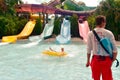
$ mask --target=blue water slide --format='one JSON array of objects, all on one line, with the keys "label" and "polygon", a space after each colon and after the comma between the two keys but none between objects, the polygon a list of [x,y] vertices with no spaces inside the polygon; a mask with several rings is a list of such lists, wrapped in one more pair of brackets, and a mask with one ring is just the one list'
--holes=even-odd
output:
[{"label": "blue water slide", "polygon": [[56,42],[60,44],[65,44],[70,42],[71,38],[71,33],[70,26],[71,28],[70,21],[65,19],[64,19],[62,24],[61,27],[60,36],[59,34],[56,38]]}]

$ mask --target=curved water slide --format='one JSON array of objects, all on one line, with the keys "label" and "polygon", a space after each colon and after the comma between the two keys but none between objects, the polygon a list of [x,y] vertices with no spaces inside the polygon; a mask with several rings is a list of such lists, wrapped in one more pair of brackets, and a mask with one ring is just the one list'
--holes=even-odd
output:
[{"label": "curved water slide", "polygon": [[7,36],[3,36],[2,39],[2,43],[15,43],[18,39],[22,39],[28,37],[32,32],[35,26],[36,22],[35,20],[31,21],[28,21],[24,28],[22,31],[20,31],[22,32],[17,35]]},{"label": "curved water slide", "polygon": [[61,26],[60,36],[59,34],[56,38],[56,42],[60,44],[65,44],[70,42],[71,38],[71,34],[70,27],[71,27],[70,22],[69,20],[66,20],[65,17]]},{"label": "curved water slide", "polygon": [[84,21],[80,23],[78,20],[79,32],[79,34],[82,38],[83,37],[84,42],[86,43],[87,41],[88,32],[90,31],[89,26],[87,21]]},{"label": "curved water slide", "polygon": [[40,35],[34,36],[29,37],[29,40],[32,41],[41,41],[45,38],[51,36],[53,31],[54,25],[54,18],[53,15],[50,19],[50,21],[49,19],[47,25],[46,23],[43,31]]},{"label": "curved water slide", "polygon": [[39,44],[39,42],[40,42],[46,38],[52,35],[53,30],[54,26],[54,17],[52,17],[45,26],[43,31],[40,35],[34,36],[30,36],[29,39],[31,42],[26,44],[22,45],[22,47],[29,47]]}]

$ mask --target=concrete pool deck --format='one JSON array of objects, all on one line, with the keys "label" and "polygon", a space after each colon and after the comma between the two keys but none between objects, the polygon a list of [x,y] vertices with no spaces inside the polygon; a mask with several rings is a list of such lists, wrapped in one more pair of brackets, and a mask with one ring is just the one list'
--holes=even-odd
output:
[{"label": "concrete pool deck", "polygon": [[[78,37],[73,37],[75,38],[71,38],[71,41],[73,41],[80,42],[78,41],[85,43],[86,44],[82,39]],[[47,41],[50,41],[51,42],[56,40],[56,38],[50,38],[43,41],[49,42]],[[120,46],[120,41],[116,41],[116,45],[119,46]],[[20,39],[22,40],[17,40],[20,41],[26,41],[28,39]],[[0,41],[1,43],[1,38]]]},{"label": "concrete pool deck", "polygon": [[[70,41],[72,41],[76,42],[74,41],[78,42],[79,42],[79,41],[84,43],[85,44],[86,44],[81,38],[75,37],[70,39],[72,40]],[[51,41],[49,42],[54,41],[57,39],[55,38],[50,38],[45,40],[46,41]],[[120,46],[120,41],[116,41],[116,45],[119,46]]]}]

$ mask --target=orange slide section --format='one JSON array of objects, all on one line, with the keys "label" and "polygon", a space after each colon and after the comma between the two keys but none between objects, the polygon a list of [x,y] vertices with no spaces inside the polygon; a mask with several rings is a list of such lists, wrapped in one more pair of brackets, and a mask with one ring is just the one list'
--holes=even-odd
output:
[{"label": "orange slide section", "polygon": [[16,42],[16,40],[25,38],[29,36],[32,32],[35,26],[36,22],[35,20],[31,21],[28,21],[24,28],[21,32],[22,33],[17,34],[19,35],[7,36],[3,36],[2,38],[2,42],[8,42],[12,43]]}]

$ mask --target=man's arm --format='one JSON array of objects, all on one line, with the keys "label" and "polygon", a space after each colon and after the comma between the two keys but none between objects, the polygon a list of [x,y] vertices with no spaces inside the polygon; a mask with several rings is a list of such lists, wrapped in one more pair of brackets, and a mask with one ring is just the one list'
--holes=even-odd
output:
[{"label": "man's arm", "polygon": [[89,53],[87,53],[87,58],[86,67],[89,67],[90,63],[90,58],[91,54]]},{"label": "man's arm", "polygon": [[115,61],[117,56],[117,52],[113,52],[113,61]]}]

